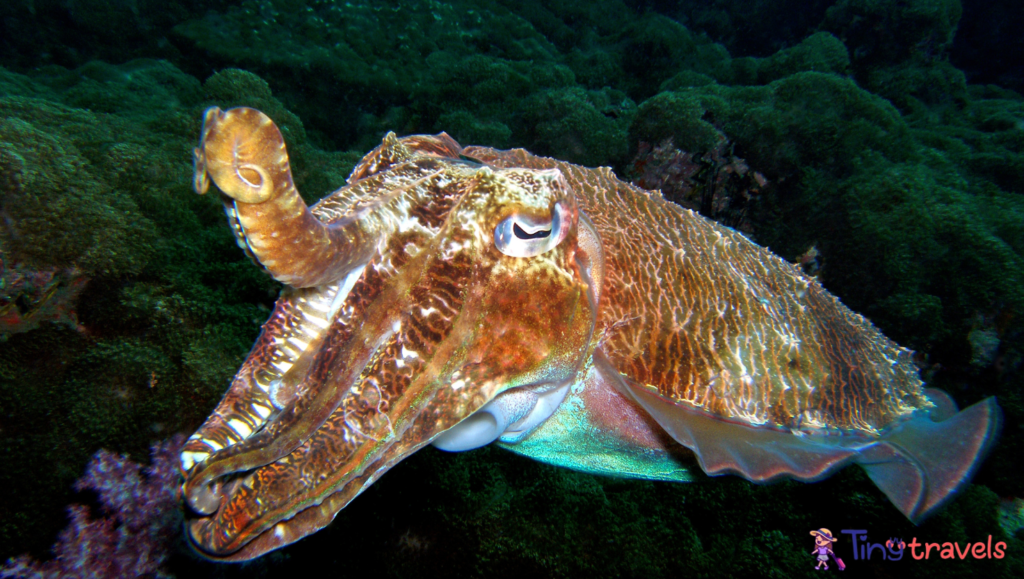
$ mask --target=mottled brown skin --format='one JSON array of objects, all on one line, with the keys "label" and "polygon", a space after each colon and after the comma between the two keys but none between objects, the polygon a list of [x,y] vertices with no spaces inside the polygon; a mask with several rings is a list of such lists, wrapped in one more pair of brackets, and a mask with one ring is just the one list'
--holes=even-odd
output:
[{"label": "mottled brown skin", "polygon": [[[446,135],[396,138],[392,133],[356,167],[346,185],[308,209],[295,191],[281,134],[263,114],[249,109],[209,110],[196,156],[196,190],[205,193],[211,178],[220,190],[238,242],[272,275],[288,285],[221,404],[183,449],[184,497],[197,516],[188,523],[192,540],[207,556],[221,560],[247,560],[321,529],[354,497],[395,464],[503,393],[520,387],[540,392],[552,385],[589,382],[595,389],[579,397],[600,430],[627,419],[619,438],[640,446],[679,446],[664,434],[690,411],[726,424],[726,437],[745,437],[745,428],[796,435],[835,433],[869,441],[932,406],[907,352],[792,266],[739,234],[615,178],[609,169],[588,169],[527,153],[460,146]],[[496,247],[495,227],[516,215],[530,223],[553,222],[557,203],[565,212],[565,237],[550,250],[532,257],[509,257]],[[840,449],[802,471],[766,467],[764,481],[779,472],[810,479],[846,463],[864,447]],[[986,414],[972,433],[971,461],[982,453],[992,428]],[[669,406],[645,416],[645,391]],[[911,517],[921,503],[912,495],[901,508]],[[960,471],[950,476],[943,498],[959,483]],[[890,470],[872,477],[903,480]],[[887,446],[874,457],[899,454]]]},{"label": "mottled brown skin", "polygon": [[[687,403],[723,418],[793,429],[825,427],[873,434],[914,409],[929,406],[910,353],[882,335],[868,320],[853,312],[797,268],[739,234],[665,200],[656,192],[644,191],[617,179],[607,168],[588,169],[519,150],[507,151],[470,147],[463,153],[497,167],[558,168],[566,175],[583,212],[591,218],[605,245],[607,276],[599,311],[602,350],[620,373],[674,401]],[[737,363],[735,352],[740,345],[745,364]]]}]

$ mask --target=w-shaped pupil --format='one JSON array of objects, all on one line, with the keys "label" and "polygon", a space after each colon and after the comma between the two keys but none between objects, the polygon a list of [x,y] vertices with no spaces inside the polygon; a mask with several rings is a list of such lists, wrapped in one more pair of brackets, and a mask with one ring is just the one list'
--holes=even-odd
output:
[{"label": "w-shaped pupil", "polygon": [[533,233],[529,233],[524,230],[517,224],[513,224],[513,232],[516,237],[524,240],[545,238],[549,236],[552,230],[539,230]]}]

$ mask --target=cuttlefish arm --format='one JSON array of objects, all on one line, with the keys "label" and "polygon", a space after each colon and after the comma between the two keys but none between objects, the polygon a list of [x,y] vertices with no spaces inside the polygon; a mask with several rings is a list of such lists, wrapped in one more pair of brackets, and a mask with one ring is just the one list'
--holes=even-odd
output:
[{"label": "cuttlefish arm", "polygon": [[[312,223],[313,235],[334,235],[332,227],[355,227],[378,232],[368,260],[352,259],[341,244],[335,257],[348,265],[298,268],[343,276],[309,288],[287,288],[222,403],[187,444],[182,454],[185,499],[196,515],[187,523],[191,540],[206,556],[220,560],[245,560],[291,542],[327,524],[342,507],[389,468],[501,395],[537,401],[562,388],[577,375],[592,349],[596,306],[592,280],[602,278],[591,246],[578,238],[576,200],[558,170],[498,170],[453,156],[453,141],[444,136],[398,140],[391,136],[355,170],[349,184],[308,210],[321,224]],[[281,153],[261,158],[263,164],[222,160],[204,145],[204,161],[197,164],[197,184],[208,175],[221,187],[214,165],[250,169],[258,176],[280,174]],[[264,140],[262,116],[244,111],[223,113],[240,121],[235,145],[219,150],[230,157]],[[265,238],[305,239],[304,221],[266,222]],[[244,210],[272,215],[258,206],[292,194],[291,180],[276,180],[284,190]],[[250,184],[257,179],[240,170],[228,173],[223,189],[231,190],[240,172]],[[535,414],[527,404],[520,409],[524,417]]]},{"label": "cuttlefish arm", "polygon": [[225,208],[239,244],[278,281],[295,288],[319,286],[342,279],[359,264],[365,264],[374,249],[381,232],[369,221],[357,214],[326,224],[312,213],[300,196],[294,184],[284,140],[277,126],[264,114],[254,109],[240,108],[224,111],[214,106],[206,111],[200,144],[194,151],[194,188],[201,194],[207,191],[212,180],[225,197]]},{"label": "cuttlefish arm", "polygon": [[325,421],[346,394],[346,389],[309,387],[309,372],[324,372],[325,359],[314,363],[333,323],[348,320],[341,333],[351,340],[363,334],[363,348],[333,349],[330,355],[345,361],[341,371],[353,378],[372,355],[378,338],[391,325],[393,319],[366,320],[359,328],[353,321],[365,314],[363,301],[341,311],[346,299],[362,280],[365,267],[381,249],[379,244],[401,226],[403,214],[395,208],[415,196],[424,197],[423,184],[440,178],[443,172],[433,153],[451,145],[451,139],[440,138],[430,154],[417,156],[391,134],[371,158],[379,169],[401,164],[405,170],[386,183],[383,175],[372,175],[347,188],[345,195],[310,208],[302,201],[293,183],[282,134],[268,117],[253,109],[241,108],[224,112],[214,107],[207,111],[200,144],[195,153],[195,189],[203,194],[213,181],[222,192],[228,217],[240,245],[276,278],[288,284],[251,353],[214,414],[186,444],[182,454],[182,468],[192,473],[185,486],[185,498],[195,511],[208,514],[217,508],[222,494],[215,480],[232,472],[258,467],[292,451]]}]

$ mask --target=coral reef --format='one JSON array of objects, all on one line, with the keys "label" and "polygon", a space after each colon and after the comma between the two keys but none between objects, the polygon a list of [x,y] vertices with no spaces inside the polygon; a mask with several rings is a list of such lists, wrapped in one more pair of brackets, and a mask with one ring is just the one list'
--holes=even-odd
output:
[{"label": "coral reef", "polygon": [[626,136],[629,125],[635,113],[635,104],[621,92],[607,89],[600,91],[586,91],[578,88],[542,91],[525,100],[524,104],[526,113],[522,115],[526,124],[531,127],[529,139],[538,154],[557,155],[563,159],[588,166],[608,165],[618,161],[623,161],[628,152]]},{"label": "coral reef", "polygon": [[36,579],[65,578],[117,579],[129,577],[168,577],[161,568],[176,540],[183,522],[180,507],[180,477],[177,457],[185,437],[178,435],[151,448],[151,465],[144,468],[127,457],[102,450],[93,457],[83,477],[74,484],[77,491],[93,491],[98,497],[100,508],[97,513],[82,505],[72,505],[68,510],[70,522],[53,547],[53,559],[42,563],[26,555],[12,559],[0,568],[0,578],[9,579],[31,578]]},{"label": "coral reef", "polygon": [[818,32],[806,38],[794,47],[781,50],[767,58],[738,58],[731,60],[732,82],[739,84],[765,84],[801,72],[809,71],[845,75],[850,67],[850,58],[847,48],[838,38],[827,32]]},{"label": "coral reef", "polygon": [[[0,350],[0,396],[3,469],[0,482],[8,490],[0,501],[0,541],[7,556],[30,550],[38,554],[62,525],[72,482],[98,447],[142,454],[152,438],[163,438],[167,432],[191,431],[217,398],[250,345],[276,293],[275,286],[237,252],[218,203],[191,192],[190,150],[206,97],[199,82],[161,61],[135,61],[122,66],[96,64],[79,71],[45,70],[32,79],[4,71],[0,88],[3,139],[0,154],[2,280],[3,346]],[[345,175],[326,174],[320,166],[345,171],[330,153],[319,153],[313,161],[296,153],[297,178],[319,189],[339,186]],[[212,82],[218,98],[252,99],[269,105],[269,93],[254,91],[252,82]],[[107,110],[116,99],[125,104],[117,113],[96,113],[83,107]],[[304,136],[296,119],[293,138]]]},{"label": "coral reef", "polygon": [[[76,267],[88,275],[119,275],[137,273],[145,265],[148,249],[154,238],[153,226],[138,211],[135,202],[95,176],[93,166],[76,148],[40,126],[62,124],[66,126],[89,123],[81,112],[46,103],[16,97],[4,99],[0,106],[4,117],[0,130],[2,173],[5,186],[2,200],[4,224],[1,241],[8,256],[34,267]],[[75,236],[66,235],[66,231],[75,231]]]}]

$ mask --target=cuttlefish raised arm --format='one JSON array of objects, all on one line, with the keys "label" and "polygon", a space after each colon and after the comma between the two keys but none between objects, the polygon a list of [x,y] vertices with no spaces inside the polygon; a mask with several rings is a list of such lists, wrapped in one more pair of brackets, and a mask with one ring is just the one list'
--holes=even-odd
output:
[{"label": "cuttlefish raised arm", "polygon": [[999,406],[990,398],[959,412],[945,393],[924,389],[908,350],[901,348],[790,264],[736,232],[617,179],[609,169],[589,169],[515,150],[462,147],[446,135],[397,138],[392,133],[354,169],[347,185],[308,208],[295,189],[282,136],[269,118],[254,109],[207,110],[201,142],[195,153],[197,192],[217,184],[239,246],[286,287],[251,352],[213,415],[187,442],[181,457],[191,539],[208,558],[243,561],[286,545],[327,525],[345,505],[402,459],[428,444],[456,452],[492,443],[548,463],[589,472],[678,481],[689,480],[694,461],[709,475],[732,473],[757,482],[786,477],[813,482],[850,463],[860,464],[900,511],[916,522],[931,513],[966,482],[996,436],[1000,420]]}]

